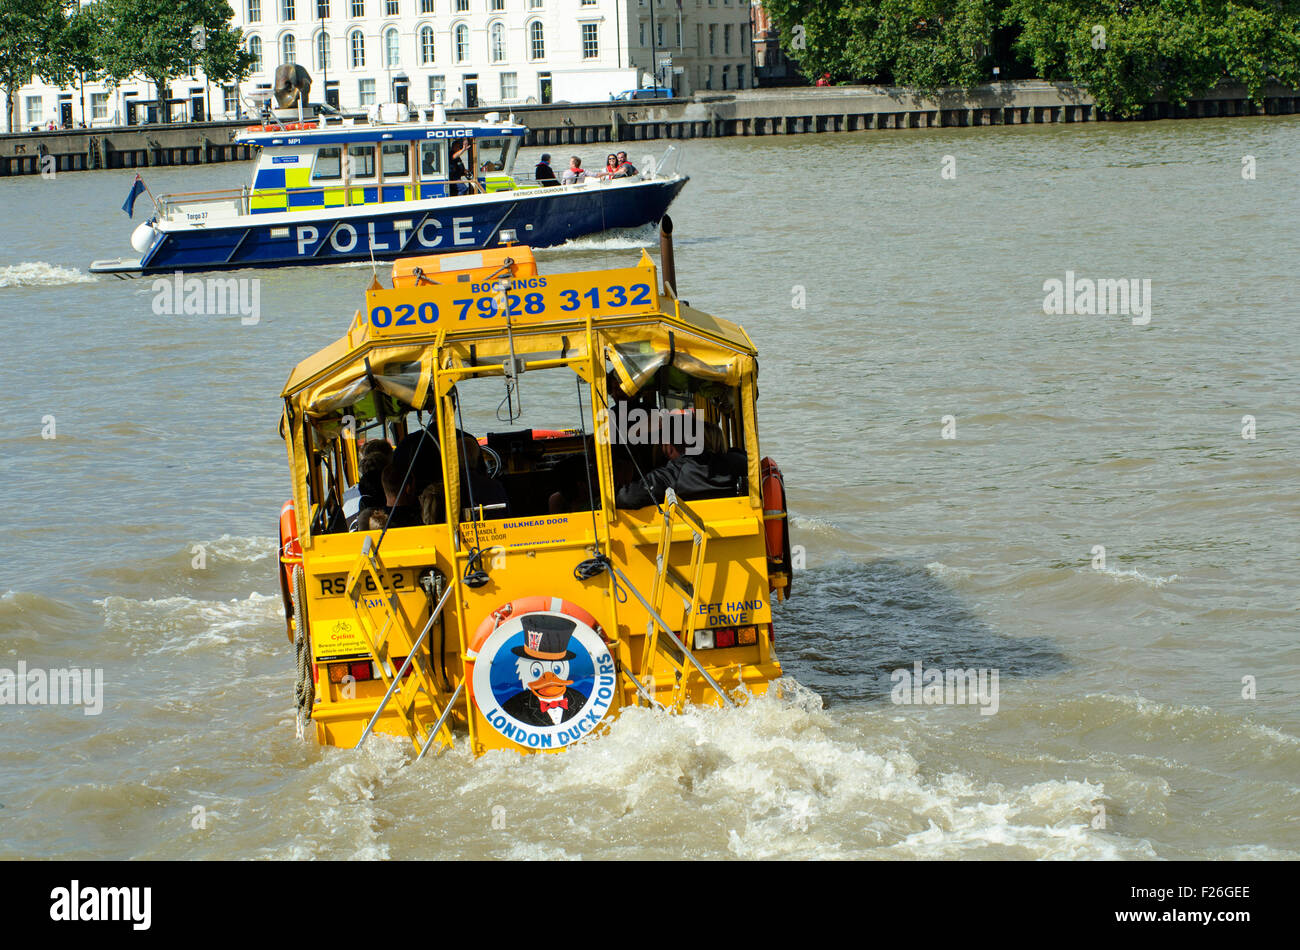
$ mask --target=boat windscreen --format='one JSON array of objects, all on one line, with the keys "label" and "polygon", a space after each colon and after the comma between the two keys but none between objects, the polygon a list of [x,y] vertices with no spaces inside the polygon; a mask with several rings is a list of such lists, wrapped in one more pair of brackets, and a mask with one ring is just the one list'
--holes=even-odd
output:
[{"label": "boat windscreen", "polygon": [[674,334],[659,329],[643,339],[614,342],[607,347],[607,356],[618,377],[623,392],[630,396],[636,394],[663,367],[670,366],[698,379],[725,383],[730,386],[736,385],[745,373],[752,372],[755,365],[752,357],[700,340],[690,339],[684,334]]},{"label": "boat windscreen", "polygon": [[481,171],[510,173],[512,169],[515,149],[518,143],[518,137],[488,137],[478,139],[476,143],[478,150]]}]

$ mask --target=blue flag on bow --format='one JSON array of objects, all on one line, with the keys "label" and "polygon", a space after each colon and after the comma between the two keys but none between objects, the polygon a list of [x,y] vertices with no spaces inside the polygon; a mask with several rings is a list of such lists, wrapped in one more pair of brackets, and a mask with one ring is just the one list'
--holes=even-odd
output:
[{"label": "blue flag on bow", "polygon": [[124,212],[128,214],[128,217],[133,217],[133,208],[136,200],[146,189],[141,177],[137,174],[127,198],[122,207]]}]

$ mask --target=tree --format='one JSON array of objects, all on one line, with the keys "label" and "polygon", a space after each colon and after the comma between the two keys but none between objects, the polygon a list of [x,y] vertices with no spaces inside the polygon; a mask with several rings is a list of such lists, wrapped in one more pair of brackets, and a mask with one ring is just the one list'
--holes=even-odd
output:
[{"label": "tree", "polygon": [[77,0],[63,0],[63,22],[57,35],[52,38],[52,49],[47,71],[42,74],[44,79],[55,85],[65,86],[75,81],[80,91],[82,120],[86,122],[85,83],[101,78],[102,66],[97,49],[96,39],[101,28],[96,5],[82,7]]},{"label": "tree", "polygon": [[[133,75],[142,75],[156,86],[158,100],[165,102],[169,95],[170,80],[202,64],[209,78],[215,81],[245,78],[252,60],[241,46],[242,34],[229,26],[233,12],[226,0],[99,0],[98,6],[105,26],[99,35],[98,49],[107,75],[117,83]],[[205,50],[195,50],[192,45],[194,30],[200,26],[206,31]],[[166,109],[160,109],[159,118],[166,122]]]},{"label": "tree", "polygon": [[63,33],[63,13],[61,0],[0,0],[0,84],[3,88],[6,101],[6,131],[15,132],[14,107],[17,90],[38,74],[45,76],[57,71],[52,65],[56,61],[52,39]]}]

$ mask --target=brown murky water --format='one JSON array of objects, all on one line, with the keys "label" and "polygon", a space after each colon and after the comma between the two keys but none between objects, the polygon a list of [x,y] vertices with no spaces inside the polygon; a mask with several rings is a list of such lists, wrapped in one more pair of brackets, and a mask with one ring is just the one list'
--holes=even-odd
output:
[{"label": "brown murky water", "polygon": [[[130,226],[118,210],[130,173],[1,180],[0,300],[10,344],[3,370],[12,446],[0,461],[6,529],[0,535],[0,666],[103,668],[103,711],[0,704],[0,857],[1026,857],[1300,857],[1300,648],[1297,644],[1300,337],[1296,336],[1300,118],[851,134],[688,143],[684,166],[694,176],[676,207],[679,285],[693,304],[743,322],[762,352],[761,440],[784,469],[806,567],[778,618],[779,652],[797,688],[739,710],[624,715],[605,738],[556,757],[448,755],[412,768],[394,745],[327,751],[294,740],[291,654],[279,617],[273,534],[287,484],[276,397],[291,365],[342,333],[369,277],[364,267],[248,273],[261,278],[261,319],[154,315],[150,283],[88,279],[86,262],[125,251]],[[925,667],[998,669],[998,710],[891,703],[891,671]],[[1150,322],[1123,315],[1044,314],[1045,281],[1083,278],[1150,280]],[[632,234],[543,253],[543,267],[584,268],[629,263],[652,236]],[[154,192],[200,190],[239,182],[241,165],[149,171]],[[545,387],[524,391],[539,425],[550,404]],[[1256,179],[1242,179],[1245,155],[1256,158]]]}]

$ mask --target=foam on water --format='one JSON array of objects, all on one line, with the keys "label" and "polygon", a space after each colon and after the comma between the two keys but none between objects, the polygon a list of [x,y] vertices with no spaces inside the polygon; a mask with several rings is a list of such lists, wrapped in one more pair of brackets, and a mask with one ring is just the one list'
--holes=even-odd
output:
[{"label": "foam on water", "polygon": [[144,644],[149,653],[188,653],[227,646],[254,630],[259,637],[270,626],[282,622],[282,602],[279,596],[251,592],[247,598],[224,601],[210,601],[181,596],[144,600],[115,596],[94,602],[103,608],[105,624],[110,632],[128,634],[134,646]]},{"label": "foam on water", "polygon": [[0,289],[9,288],[54,286],[78,283],[95,283],[98,278],[75,269],[71,269],[43,262],[24,262],[0,267]]},{"label": "foam on water", "polygon": [[1179,579],[1177,574],[1162,577],[1158,575],[1148,575],[1137,569],[1121,570],[1112,568],[1098,569],[1080,569],[1085,573],[1097,573],[1111,577],[1116,583],[1127,582],[1137,582],[1151,588],[1160,588]]}]

